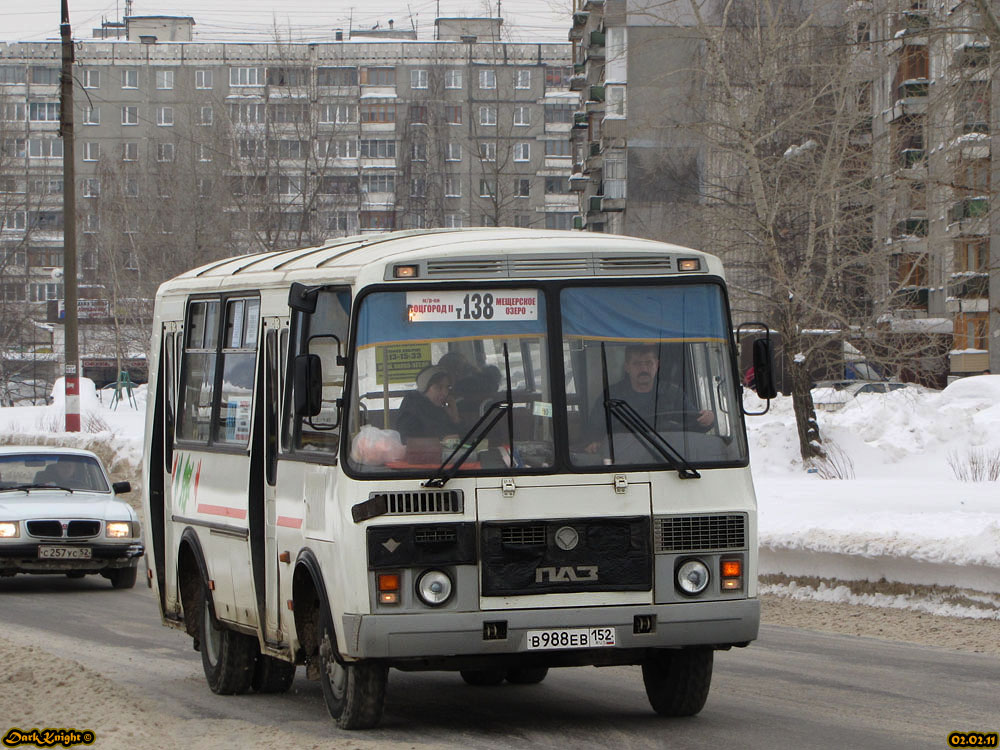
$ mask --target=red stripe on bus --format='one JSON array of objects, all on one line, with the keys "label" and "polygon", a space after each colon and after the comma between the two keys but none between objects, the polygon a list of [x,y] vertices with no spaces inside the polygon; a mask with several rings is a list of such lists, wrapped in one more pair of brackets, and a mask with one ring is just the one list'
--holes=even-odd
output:
[{"label": "red stripe on bus", "polygon": [[196,507],[199,513],[242,519],[246,518],[247,514],[246,510],[214,505],[200,504]]},{"label": "red stripe on bus", "polygon": [[276,525],[279,526],[298,529],[302,527],[303,519],[283,516],[278,516],[276,520]]}]

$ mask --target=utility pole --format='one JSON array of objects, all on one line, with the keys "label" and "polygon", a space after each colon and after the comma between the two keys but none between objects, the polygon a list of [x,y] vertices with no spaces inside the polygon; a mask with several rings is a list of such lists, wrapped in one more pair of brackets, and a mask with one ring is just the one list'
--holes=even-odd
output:
[{"label": "utility pole", "polygon": [[75,205],[75,166],[73,96],[73,65],[74,51],[69,20],[68,0],[61,0],[61,23],[60,27],[62,59],[60,113],[60,134],[63,141],[64,207],[64,320],[65,346],[64,373],[65,395],[65,428],[67,432],[79,432],[81,425],[80,406],[78,332],[78,304]]}]

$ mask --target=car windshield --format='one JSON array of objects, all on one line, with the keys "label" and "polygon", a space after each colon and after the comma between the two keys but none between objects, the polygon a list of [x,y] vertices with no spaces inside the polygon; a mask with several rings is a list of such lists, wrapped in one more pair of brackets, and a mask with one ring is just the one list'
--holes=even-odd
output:
[{"label": "car windshield", "polygon": [[663,284],[635,286],[580,287],[563,289],[560,300],[571,462],[576,466],[639,465],[678,468],[679,458],[694,466],[746,460],[747,452],[732,366],[723,288],[714,284]]},{"label": "car windshield", "polygon": [[79,455],[23,454],[0,455],[0,490],[22,487],[40,487],[49,486],[60,487],[77,491],[102,492],[111,492],[105,474],[99,462],[94,457]]},{"label": "car windshield", "polygon": [[510,398],[512,408],[504,411],[461,465],[463,471],[495,471],[512,467],[545,468],[554,464],[552,398],[547,357],[546,313],[545,296],[536,288],[499,289],[470,288],[442,290],[377,292],[366,296],[360,305],[352,396],[348,413],[349,464],[355,471],[381,473],[388,471],[431,476],[485,412]]}]

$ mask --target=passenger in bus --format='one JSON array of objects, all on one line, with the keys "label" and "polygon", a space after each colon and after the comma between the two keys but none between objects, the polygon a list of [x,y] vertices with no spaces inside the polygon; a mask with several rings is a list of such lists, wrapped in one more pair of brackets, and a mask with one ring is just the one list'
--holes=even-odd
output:
[{"label": "passenger in bus", "polygon": [[[656,346],[647,343],[626,346],[623,378],[608,387],[610,398],[624,401],[630,406],[650,425],[662,430],[665,425],[665,420],[681,424],[688,430],[705,432],[712,428],[716,416],[711,410],[698,410],[690,395],[671,379],[658,378],[660,364]],[[607,434],[607,421],[603,394],[601,394],[591,411],[587,428],[591,440],[585,447],[586,453],[598,453]],[[628,431],[615,416],[611,416],[612,428],[615,433]]]},{"label": "passenger in bus", "polygon": [[494,401],[502,379],[499,368],[490,364],[480,369],[469,363],[463,355],[457,352],[448,352],[439,359],[438,366],[444,369],[451,378],[452,387],[450,400],[455,402],[459,417],[459,425],[463,432],[473,425],[480,417],[484,408]]},{"label": "passenger in bus", "polygon": [[459,436],[459,417],[456,405],[451,395],[452,381],[448,373],[439,366],[431,366],[421,371],[416,378],[417,390],[409,393],[404,397],[399,410],[396,427],[404,443],[416,438],[433,438],[440,440]]}]

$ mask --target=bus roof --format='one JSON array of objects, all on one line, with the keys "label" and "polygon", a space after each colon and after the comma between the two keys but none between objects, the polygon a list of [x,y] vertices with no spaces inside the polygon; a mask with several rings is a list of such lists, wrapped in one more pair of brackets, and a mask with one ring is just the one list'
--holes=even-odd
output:
[{"label": "bus roof", "polygon": [[[595,271],[581,272],[581,263],[544,263],[545,259],[573,258],[602,261],[609,267],[590,266],[606,273],[668,273],[669,269],[654,263],[646,270],[639,264],[622,264],[629,254],[651,258],[679,254],[689,257],[699,256],[717,262],[714,257],[685,247],[639,238],[588,232],[507,228],[440,228],[359,235],[329,240],[319,246],[238,256],[213,262],[184,273],[165,283],[160,291],[197,286],[217,286],[225,279],[256,283],[316,279],[317,272],[340,278],[360,276],[363,270],[372,273],[371,281],[379,281],[388,262],[401,263],[431,259],[439,263],[434,278],[495,278],[509,274],[497,271],[506,256],[534,256],[520,276],[538,275],[561,276],[595,275]],[[485,263],[480,268],[458,267],[448,274],[448,257],[465,259],[479,255]],[[721,266],[710,269],[720,273]]]}]

